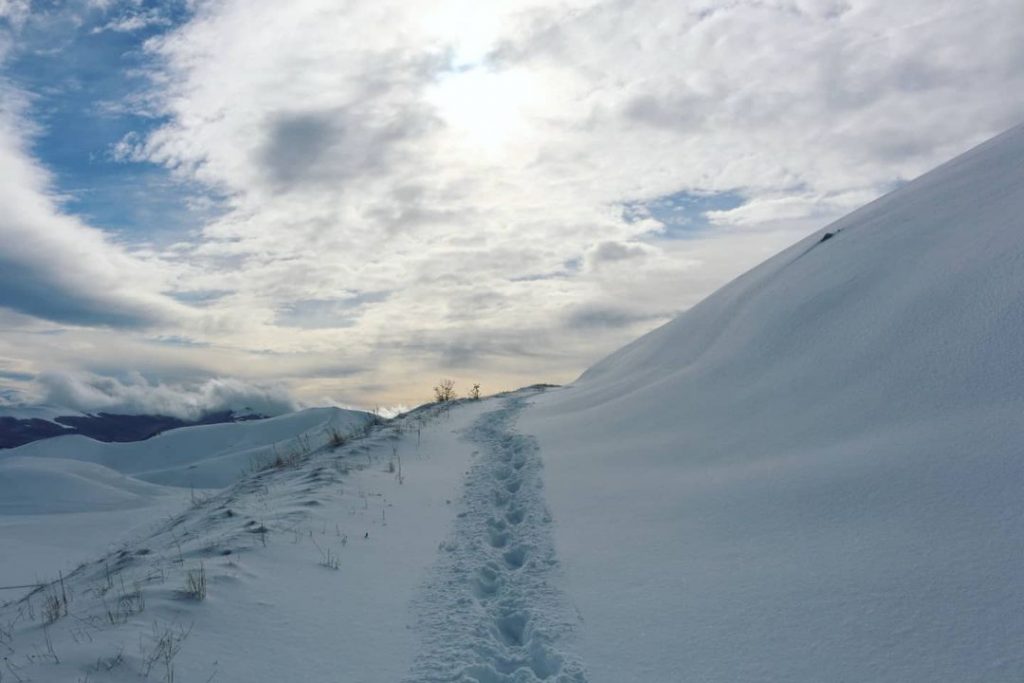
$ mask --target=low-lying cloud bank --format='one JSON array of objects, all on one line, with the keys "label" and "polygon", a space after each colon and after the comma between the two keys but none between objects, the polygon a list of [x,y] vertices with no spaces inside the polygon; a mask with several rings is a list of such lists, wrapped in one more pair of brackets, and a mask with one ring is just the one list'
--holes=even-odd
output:
[{"label": "low-lying cloud bank", "polygon": [[283,386],[251,384],[241,380],[229,378],[215,378],[188,384],[152,383],[137,373],[124,380],[87,373],[46,373],[37,379],[44,392],[45,402],[89,413],[103,412],[119,414],[147,414],[171,416],[184,420],[196,420],[207,414],[224,411],[251,412],[268,416],[273,416],[297,410],[299,406]]}]

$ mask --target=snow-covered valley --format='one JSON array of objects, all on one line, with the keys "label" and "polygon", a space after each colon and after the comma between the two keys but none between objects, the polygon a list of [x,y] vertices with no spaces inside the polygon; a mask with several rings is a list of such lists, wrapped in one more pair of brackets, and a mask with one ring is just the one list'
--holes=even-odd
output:
[{"label": "snow-covered valley", "polygon": [[[427,406],[390,421],[338,409],[307,410],[263,421],[181,428],[139,443],[103,444],[78,436],[59,437],[0,452],[0,584],[46,582],[42,588],[8,592],[0,613],[0,681],[430,681],[619,683],[625,681],[1024,681],[1024,503],[1024,350],[1024,128],[1017,127],[861,209],[768,260],[671,322],[594,365],[572,385]],[[79,536],[58,561],[59,533]]]}]

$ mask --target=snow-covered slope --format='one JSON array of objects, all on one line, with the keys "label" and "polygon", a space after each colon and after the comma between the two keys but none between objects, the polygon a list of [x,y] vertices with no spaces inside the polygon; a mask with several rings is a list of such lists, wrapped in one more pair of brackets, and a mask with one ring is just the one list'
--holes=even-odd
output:
[{"label": "snow-covered slope", "polygon": [[95,554],[125,537],[128,529],[146,530],[148,524],[179,511],[184,501],[194,500],[192,493],[174,487],[202,489],[221,488],[274,461],[298,458],[320,448],[337,435],[344,438],[363,432],[373,417],[367,413],[320,407],[264,420],[186,427],[169,431],[145,441],[125,443],[98,442],[81,435],[63,436],[27,444],[16,449],[0,450],[0,585],[20,585],[38,577],[73,568],[78,560]]},{"label": "snow-covered slope", "polygon": [[373,417],[367,413],[331,408],[313,408],[263,420],[186,427],[165,432],[145,441],[124,443],[111,443],[96,441],[80,435],[60,436],[0,452],[0,464],[8,457],[42,457],[78,460],[97,464],[144,481],[166,485],[202,488],[221,488],[238,479],[241,473],[279,456],[285,457],[299,450],[319,448],[328,440],[332,431],[347,434],[368,423]]},{"label": "snow-covered slope", "polygon": [[[1016,129],[863,209],[751,271],[675,321],[607,358],[566,389],[530,388],[504,396],[421,408],[339,445],[326,442],[343,413],[310,411],[263,422],[179,430],[139,444],[97,444],[67,436],[18,449],[0,465],[39,478],[47,462],[60,474],[47,487],[74,475],[100,486],[97,497],[122,495],[107,473],[127,473],[151,482],[208,485],[233,477],[255,460],[280,459],[277,466],[250,472],[220,492],[182,497],[180,508],[81,566],[50,565],[38,590],[0,606],[0,647],[8,680],[162,680],[540,683],[621,683],[625,681],[944,682],[1024,680],[1023,502],[1024,370],[1019,341],[1024,328],[1024,129]],[[0,576],[9,557],[31,554],[29,515],[0,515]]]},{"label": "snow-covered slope", "polygon": [[152,498],[163,493],[163,488],[119,474],[108,468],[91,463],[57,458],[11,457],[0,460],[0,515],[19,514],[46,514],[129,508],[147,505]]},{"label": "snow-covered slope", "polygon": [[783,681],[1024,681],[1024,573],[1024,457],[1024,128],[1018,126],[802,241],[731,283],[688,312],[592,367],[570,388],[538,398],[520,427],[537,435],[545,455],[547,490],[571,595],[584,617],[582,654],[595,682],[632,680]]},{"label": "snow-covered slope", "polygon": [[[521,632],[516,603],[505,600],[478,616],[460,595],[472,588],[466,577],[455,575],[463,561],[475,564],[483,550],[472,535],[489,528],[478,516],[486,510],[473,509],[474,523],[448,537],[454,521],[471,517],[459,500],[467,469],[495,470],[501,463],[486,441],[502,437],[485,432],[471,443],[460,434],[500,406],[480,400],[449,410],[443,405],[420,410],[385,425],[373,426],[340,445],[314,445],[295,459],[249,474],[222,491],[197,496],[156,523],[138,527],[115,546],[104,544],[82,564],[55,563],[37,574],[47,584],[34,592],[0,594],[0,650],[3,654],[3,680],[64,681],[214,680],[264,682],[437,680],[408,672],[478,666],[481,636],[467,639],[448,610],[454,606],[485,628],[504,627],[508,639]],[[37,552],[21,532],[12,535],[8,520],[36,518],[0,516],[0,578],[11,558]],[[528,576],[526,552],[511,555],[500,578],[512,586],[516,575]],[[527,653],[526,643],[510,643],[503,648],[527,664],[551,651],[539,643]],[[517,527],[536,530],[542,523],[541,514],[517,517]],[[514,546],[503,549],[496,544],[485,548],[500,561],[503,552],[522,552]],[[63,515],[69,528],[86,515]],[[201,592],[189,580],[203,576]],[[441,641],[442,651],[420,645]],[[477,505],[490,506],[490,498],[474,500]],[[476,456],[487,449],[487,463]]]}]

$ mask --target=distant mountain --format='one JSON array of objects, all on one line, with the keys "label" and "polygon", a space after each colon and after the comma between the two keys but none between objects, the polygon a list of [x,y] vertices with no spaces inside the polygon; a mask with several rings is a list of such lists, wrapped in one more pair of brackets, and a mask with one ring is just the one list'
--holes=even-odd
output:
[{"label": "distant mountain", "polygon": [[174,417],[158,415],[130,415],[103,413],[93,414],[70,414],[44,418],[31,416],[0,416],[0,449],[12,448],[36,441],[57,436],[80,435],[104,442],[128,442],[145,440],[167,430],[190,426],[226,423],[262,419],[266,416],[250,413],[235,413],[231,411],[208,413],[197,421],[186,421]]}]

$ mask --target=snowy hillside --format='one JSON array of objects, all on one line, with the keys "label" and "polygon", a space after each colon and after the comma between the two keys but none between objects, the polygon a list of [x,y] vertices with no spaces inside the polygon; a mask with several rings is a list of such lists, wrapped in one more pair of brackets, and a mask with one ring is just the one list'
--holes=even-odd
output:
[{"label": "snowy hillside", "polygon": [[86,462],[54,458],[24,457],[0,458],[0,514],[38,514],[76,512],[144,506],[152,496],[161,494],[160,487],[121,475],[106,467]]},{"label": "snowy hillside", "polygon": [[[1024,352],[1024,128],[1016,128],[852,214],[739,278],[687,313],[593,366],[570,388],[531,387],[502,396],[427,406],[380,425],[364,414],[315,409],[260,422],[181,429],[137,444],[105,444],[67,435],[0,453],[0,576],[31,559],[40,583],[0,605],[2,681],[292,681],[538,683],[620,683],[630,681],[943,682],[1024,680],[1024,503]],[[94,539],[92,554],[75,545],[76,565],[36,538]]]},{"label": "snowy hillside", "polygon": [[373,417],[366,413],[319,407],[262,420],[179,428],[138,443],[104,443],[79,435],[60,436],[0,452],[0,585],[18,585],[73,567],[74,563],[122,540],[126,533],[178,512],[197,495],[205,497],[210,489],[220,489],[277,460],[295,458],[321,447],[331,439],[363,432]]},{"label": "snowy hillside", "polygon": [[[539,475],[539,457],[503,433],[504,423],[491,415],[501,404],[487,400],[451,407],[432,406],[339,442],[316,443],[284,461],[250,473],[223,491],[207,493],[94,553],[58,579],[56,566],[44,578],[45,585],[0,607],[0,645],[13,672],[23,680],[70,681],[88,680],[363,681],[434,680],[437,673],[472,667],[482,671],[509,666],[553,672],[571,667],[522,617],[539,587],[548,599],[547,619],[534,622],[561,629],[569,608],[551,599],[559,595],[542,581],[556,575],[547,516],[538,489],[521,483]],[[462,597],[475,586],[497,592],[499,585],[510,594],[478,615]],[[36,551],[22,535],[0,549],[0,569],[13,554]],[[493,503],[488,484],[498,483],[504,492],[502,518],[484,516]],[[466,471],[476,472],[478,487],[465,486]],[[12,537],[0,516],[0,544]],[[461,629],[474,624],[481,630],[472,638]],[[498,523],[521,534],[518,544]],[[500,639],[500,653],[489,643],[492,633]],[[494,569],[477,565],[485,553]],[[80,516],[64,515],[73,529]]]},{"label": "snowy hillside", "polygon": [[[262,463],[299,448],[318,448],[328,439],[330,430],[348,433],[371,418],[369,414],[332,408],[314,408],[263,420],[197,426],[170,430],[145,441],[124,443],[99,442],[81,435],[60,436],[0,452],[0,465],[5,459],[21,456],[72,459],[94,463],[141,480],[164,485],[203,488],[218,488],[226,486],[239,478],[240,474]],[[308,439],[308,445],[298,444],[298,436]]]},{"label": "snowy hillside", "polygon": [[574,601],[584,617],[582,653],[596,681],[651,680],[768,681],[1024,681],[1024,580],[1019,559],[1024,555],[1024,345],[1024,128],[1017,127],[830,226],[731,283],[690,311],[590,368],[573,387],[540,398],[519,427],[538,436],[545,456],[547,495],[557,521],[556,536]]}]

